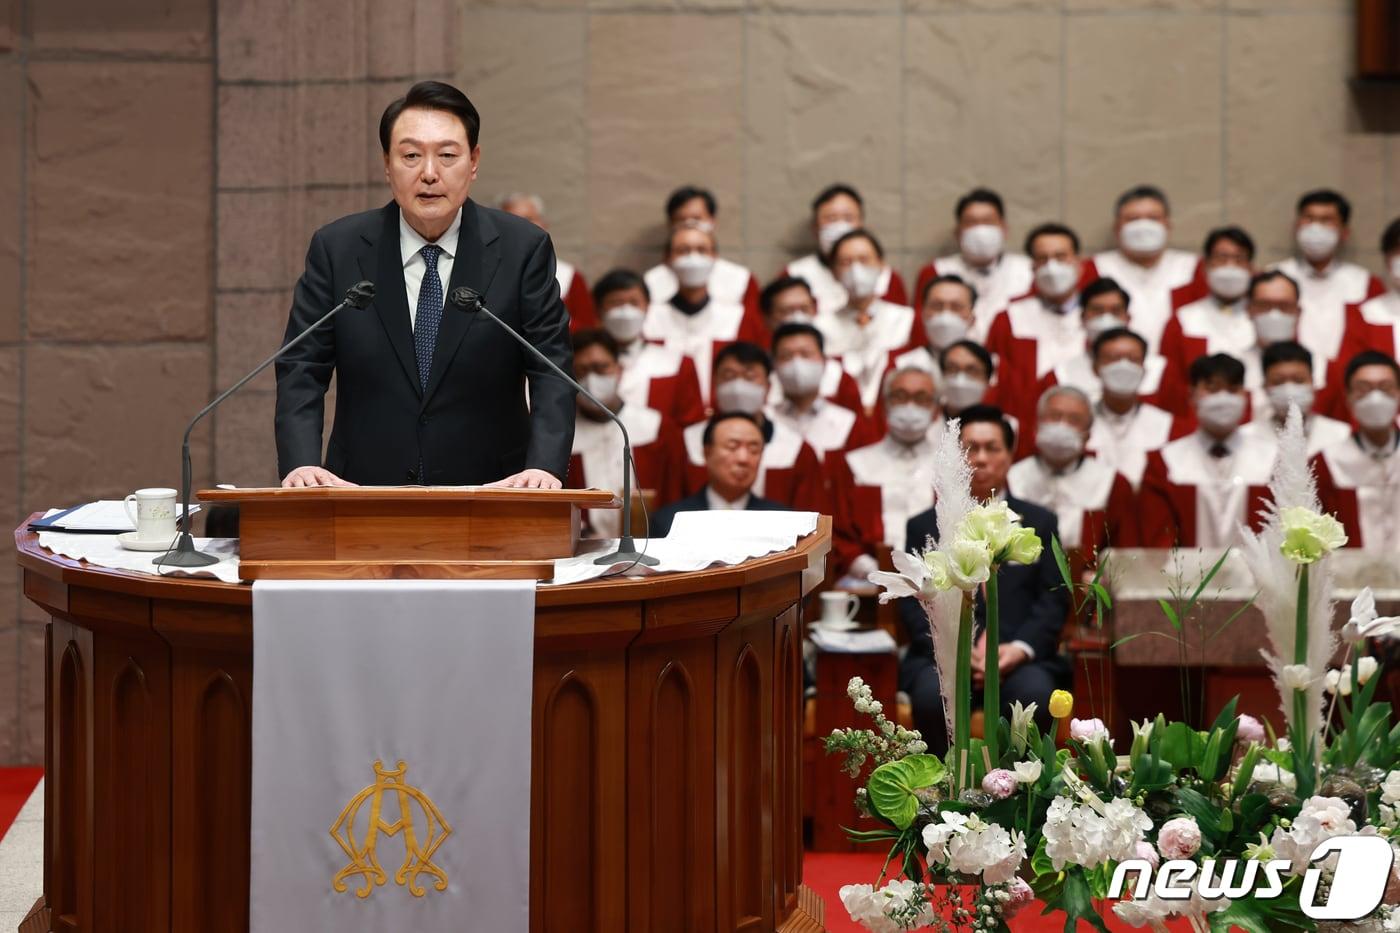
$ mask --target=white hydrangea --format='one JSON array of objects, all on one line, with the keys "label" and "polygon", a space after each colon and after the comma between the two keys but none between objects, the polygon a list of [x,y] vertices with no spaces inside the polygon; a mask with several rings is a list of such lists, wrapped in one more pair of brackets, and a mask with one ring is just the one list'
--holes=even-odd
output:
[{"label": "white hydrangea", "polygon": [[867,884],[843,886],[837,893],[851,919],[872,933],[899,933],[929,925],[934,919],[932,909],[925,896],[923,886],[911,880],[906,879],[890,882],[878,890]]},{"label": "white hydrangea", "polygon": [[1154,930],[1165,929],[1165,921],[1170,917],[1179,915],[1193,918],[1197,928],[1207,928],[1210,924],[1203,919],[1206,914],[1227,909],[1232,901],[1223,897],[1206,900],[1193,885],[1188,900],[1163,900],[1153,891],[1141,900],[1124,900],[1114,905],[1113,910],[1119,919],[1134,927],[1151,926]]},{"label": "white hydrangea", "polygon": [[1319,843],[1334,836],[1356,833],[1357,827],[1350,817],[1350,807],[1342,798],[1314,796],[1306,801],[1288,829],[1278,827],[1274,831],[1270,841],[1277,858],[1290,860],[1290,874],[1302,876],[1309,867],[1309,857]]},{"label": "white hydrangea", "polygon": [[1057,797],[1051,804],[1047,812],[1043,833],[1047,846],[1046,852],[1058,872],[1068,863],[1092,869],[1108,861],[1119,861],[1135,857],[1137,844],[1151,827],[1151,818],[1125,798],[1115,798],[1103,806],[1102,813],[1088,805],[1075,805],[1069,798]]},{"label": "white hydrangea", "polygon": [[1291,771],[1269,761],[1262,761],[1255,764],[1251,777],[1252,782],[1262,784],[1278,784],[1291,791],[1296,790],[1297,784],[1296,775]]},{"label": "white hydrangea", "polygon": [[981,875],[984,883],[989,885],[1007,883],[1017,873],[1026,854],[1024,835],[1018,832],[1010,832],[998,824],[985,822],[976,816],[944,811],[940,822],[927,825],[923,831],[923,840],[931,862],[945,866],[951,871],[968,875]]},{"label": "white hydrangea", "polygon": [[1400,770],[1393,770],[1387,774],[1381,786],[1381,802],[1392,806],[1400,801]]}]

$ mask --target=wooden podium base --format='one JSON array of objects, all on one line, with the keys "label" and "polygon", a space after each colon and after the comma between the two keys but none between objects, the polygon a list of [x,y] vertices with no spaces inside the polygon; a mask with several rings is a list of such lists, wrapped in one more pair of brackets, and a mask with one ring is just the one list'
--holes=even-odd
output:
[{"label": "wooden podium base", "polygon": [[16,933],[51,933],[50,911],[47,906],[45,897],[41,896],[30,911],[21,922]]},{"label": "wooden podium base", "polygon": [[809,887],[804,884],[799,887],[796,908],[792,915],[781,925],[777,928],[778,933],[825,933],[824,918],[824,902]]}]

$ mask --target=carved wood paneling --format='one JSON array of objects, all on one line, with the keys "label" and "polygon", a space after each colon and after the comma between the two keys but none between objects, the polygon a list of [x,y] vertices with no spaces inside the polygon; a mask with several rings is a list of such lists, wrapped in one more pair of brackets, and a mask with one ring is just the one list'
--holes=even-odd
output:
[{"label": "carved wood paneling", "polygon": [[54,621],[50,643],[52,724],[51,742],[53,791],[50,810],[46,814],[46,833],[54,868],[49,878],[48,902],[55,931],[95,931],[93,920],[93,867],[94,863],[93,816],[93,633],[64,621]]},{"label": "carved wood paneling", "polygon": [[802,875],[802,814],[801,761],[803,674],[800,620],[797,608],[793,607],[775,619],[774,738],[776,748],[774,757],[775,789],[774,875],[777,916],[780,922],[796,910]]}]

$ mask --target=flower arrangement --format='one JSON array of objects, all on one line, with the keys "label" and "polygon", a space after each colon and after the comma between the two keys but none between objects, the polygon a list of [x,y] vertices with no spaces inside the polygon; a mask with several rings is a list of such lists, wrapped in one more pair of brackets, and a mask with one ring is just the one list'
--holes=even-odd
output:
[{"label": "flower arrangement", "polygon": [[[1310,474],[1293,463],[1276,467],[1266,527],[1245,546],[1270,634],[1269,658],[1289,733],[1279,736],[1229,702],[1206,730],[1163,718],[1136,723],[1121,755],[1102,719],[1075,716],[1075,698],[1060,690],[1048,699],[1053,726],[1041,735],[1030,708],[1012,705],[1009,720],[997,714],[995,666],[989,664],[984,695],[986,738],[969,736],[971,595],[980,587],[985,597],[989,656],[997,633],[996,568],[1005,561],[1035,561],[1044,545],[1002,504],[980,505],[970,502],[954,423],[938,440],[935,489],[940,508],[939,543],[896,559],[897,573],[871,574],[885,598],[917,597],[930,620],[939,672],[952,707],[947,758],[929,755],[919,736],[891,725],[860,683],[851,682],[857,708],[876,718],[876,730],[843,729],[828,740],[828,750],[845,752],[849,773],[866,776],[856,804],[877,828],[850,832],[853,839],[889,847],[885,867],[873,884],[847,885],[839,894],[850,916],[869,930],[1009,931],[1015,914],[1037,899],[1071,931],[1082,921],[1105,933],[1107,908],[1126,924],[1163,931],[1167,918],[1182,917],[1197,931],[1323,929],[1307,912],[1329,888],[1338,860],[1310,863],[1317,844],[1341,835],[1371,835],[1400,849],[1400,725],[1392,725],[1390,704],[1372,703],[1380,666],[1365,654],[1366,639],[1397,633],[1400,619],[1378,617],[1370,590],[1357,597],[1343,635],[1349,650],[1342,668],[1328,672],[1332,641],[1327,620],[1332,599],[1328,555],[1346,541],[1338,524],[1317,508]],[[1387,898],[1358,929],[1400,930],[1400,871],[1388,876]],[[1176,893],[1141,879],[1168,863],[1199,881]],[[1293,413],[1283,433],[1281,448],[1301,451],[1302,421]],[[1055,737],[1066,720],[1069,738],[1061,747]]]}]

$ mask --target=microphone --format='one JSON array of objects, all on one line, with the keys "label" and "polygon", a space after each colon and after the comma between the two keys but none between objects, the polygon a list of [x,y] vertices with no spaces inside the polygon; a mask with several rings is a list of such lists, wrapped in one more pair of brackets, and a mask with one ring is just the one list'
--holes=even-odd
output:
[{"label": "microphone", "polygon": [[598,565],[609,565],[626,562],[654,566],[659,563],[658,559],[638,552],[633,539],[631,527],[631,477],[635,467],[630,440],[626,427],[616,414],[509,325],[504,322],[485,306],[479,293],[467,286],[452,289],[447,301],[464,312],[484,314],[522,345],[532,356],[541,361],[551,370],[603,412],[621,431],[624,443],[622,532],[616,552],[598,558],[593,562]]},{"label": "microphone", "polygon": [[157,566],[180,567],[201,567],[216,563],[221,558],[195,549],[190,531],[191,520],[190,505],[192,470],[190,451],[190,436],[195,426],[210,412],[288,351],[346,307],[366,308],[374,298],[375,288],[370,281],[361,281],[349,288],[343,301],[277,350],[269,357],[198,412],[190,422],[184,434],[182,449],[182,493],[183,513],[179,532],[172,548],[154,562]]}]

